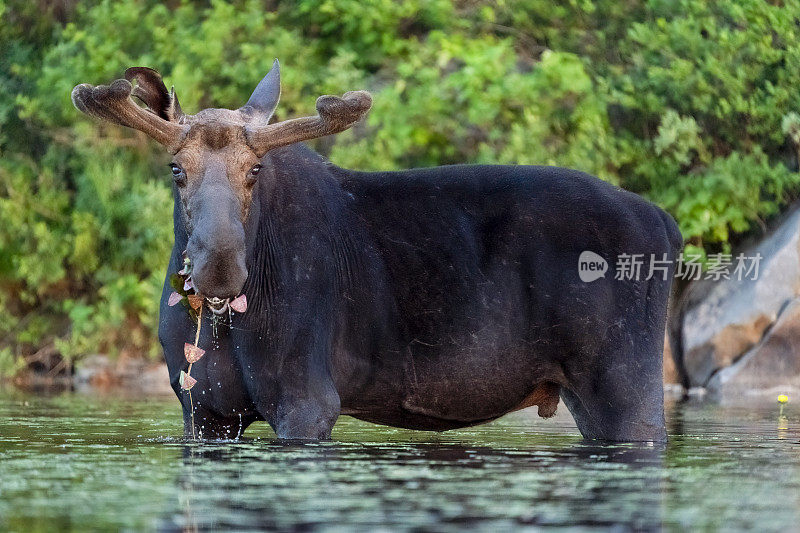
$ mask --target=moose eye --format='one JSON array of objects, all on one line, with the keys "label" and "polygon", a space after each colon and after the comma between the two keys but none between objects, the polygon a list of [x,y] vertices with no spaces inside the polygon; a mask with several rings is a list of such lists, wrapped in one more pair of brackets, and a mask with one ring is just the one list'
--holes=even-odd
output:
[{"label": "moose eye", "polygon": [[176,183],[180,186],[185,185],[186,179],[184,171],[180,166],[174,163],[170,163],[171,172]]},{"label": "moose eye", "polygon": [[247,181],[250,185],[254,184],[257,177],[262,168],[261,164],[255,164],[248,172],[247,177]]}]

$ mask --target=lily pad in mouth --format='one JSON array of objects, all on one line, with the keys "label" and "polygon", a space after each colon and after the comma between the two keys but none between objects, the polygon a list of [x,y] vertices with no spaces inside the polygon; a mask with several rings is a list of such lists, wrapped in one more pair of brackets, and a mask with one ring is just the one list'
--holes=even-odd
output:
[{"label": "lily pad in mouth", "polygon": [[244,313],[247,309],[247,300],[246,295],[242,294],[230,302],[230,307],[236,312],[240,313]]}]

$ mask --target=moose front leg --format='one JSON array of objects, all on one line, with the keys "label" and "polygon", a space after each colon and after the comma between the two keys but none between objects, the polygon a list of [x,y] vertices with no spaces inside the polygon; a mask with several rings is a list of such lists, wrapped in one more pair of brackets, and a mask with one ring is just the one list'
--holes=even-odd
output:
[{"label": "moose front leg", "polygon": [[268,386],[264,387],[262,383],[252,383],[251,391],[256,390],[255,403],[260,414],[271,426],[279,438],[309,440],[330,439],[333,427],[340,413],[340,399],[330,376],[322,372],[308,373],[304,372],[288,373],[282,374]]},{"label": "moose front leg", "polygon": [[328,379],[318,381],[312,385],[312,390],[305,391],[293,386],[285,387],[281,393],[270,422],[278,437],[282,439],[330,439],[332,430],[340,412],[340,401],[332,382]]},{"label": "moose front leg", "polygon": [[329,336],[322,331],[315,331],[311,328],[292,336],[294,341],[290,347],[274,347],[265,353],[256,349],[242,355],[241,364],[244,371],[247,390],[260,415],[269,423],[280,439],[329,439],[334,425],[340,413],[340,399],[329,370],[330,360],[329,349],[326,340]]}]

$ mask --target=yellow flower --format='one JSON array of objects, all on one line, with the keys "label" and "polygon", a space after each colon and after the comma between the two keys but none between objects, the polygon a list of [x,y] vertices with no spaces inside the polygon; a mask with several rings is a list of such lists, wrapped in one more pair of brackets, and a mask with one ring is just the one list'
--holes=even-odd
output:
[{"label": "yellow flower", "polygon": [[789,400],[787,395],[783,394],[782,394],[778,396],[777,401],[782,404],[789,402],[787,401]]}]

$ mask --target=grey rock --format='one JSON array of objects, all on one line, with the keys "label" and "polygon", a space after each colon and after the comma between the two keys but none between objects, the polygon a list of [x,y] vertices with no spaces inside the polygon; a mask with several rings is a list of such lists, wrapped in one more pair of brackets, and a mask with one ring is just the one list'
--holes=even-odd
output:
[{"label": "grey rock", "polygon": [[97,354],[83,358],[77,367],[73,378],[76,391],[90,393],[114,390],[119,391],[127,395],[169,395],[174,394],[170,386],[168,372],[165,364],[150,362],[142,358],[122,357],[113,360],[104,354]]},{"label": "grey rock", "polygon": [[694,283],[689,287],[682,314],[681,333],[683,367],[691,386],[705,386],[715,372],[729,366],[759,342],[767,329],[776,321],[780,311],[800,293],[800,209],[795,208],[776,229],[756,246],[744,252],[746,256],[762,255],[757,279],[702,281]]},{"label": "grey rock", "polygon": [[708,383],[709,392],[716,396],[726,398],[759,395],[774,395],[800,391],[800,298],[793,300],[780,315],[779,319],[767,333],[762,341],[732,365],[720,370]]},{"label": "grey rock", "polygon": [[671,385],[680,383],[680,379],[674,360],[669,338],[665,335],[663,355],[663,383]]}]

